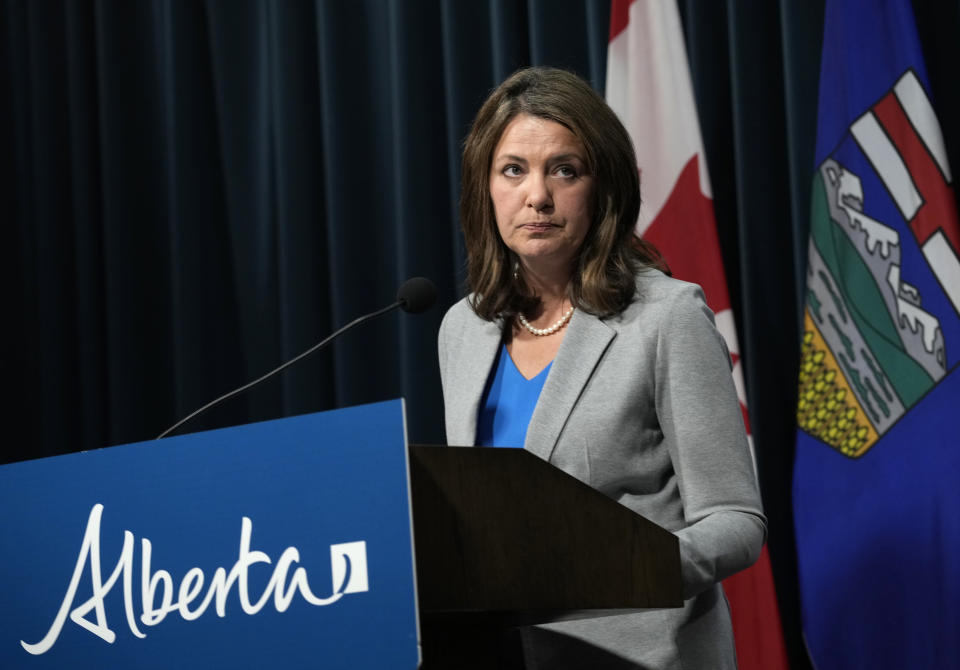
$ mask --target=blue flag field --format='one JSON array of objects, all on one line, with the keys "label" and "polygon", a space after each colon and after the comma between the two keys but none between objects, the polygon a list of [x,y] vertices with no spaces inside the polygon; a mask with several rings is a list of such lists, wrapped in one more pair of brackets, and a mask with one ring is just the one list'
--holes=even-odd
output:
[{"label": "blue flag field", "polygon": [[820,83],[816,162],[813,179],[807,289],[798,407],[798,431],[793,494],[804,634],[817,670],[868,668],[960,668],[957,640],[960,635],[960,403],[960,239],[953,184],[909,1],[827,1]]}]

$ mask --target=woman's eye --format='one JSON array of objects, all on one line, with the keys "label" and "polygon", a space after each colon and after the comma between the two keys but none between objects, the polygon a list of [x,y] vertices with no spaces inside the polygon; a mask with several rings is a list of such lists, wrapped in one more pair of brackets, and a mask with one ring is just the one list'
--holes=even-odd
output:
[{"label": "woman's eye", "polygon": [[560,177],[567,178],[574,178],[578,175],[576,171],[572,166],[568,165],[561,165],[554,170],[554,174]]},{"label": "woman's eye", "polygon": [[510,164],[503,168],[502,172],[505,176],[512,177],[520,176],[521,170],[519,166],[514,164]]}]

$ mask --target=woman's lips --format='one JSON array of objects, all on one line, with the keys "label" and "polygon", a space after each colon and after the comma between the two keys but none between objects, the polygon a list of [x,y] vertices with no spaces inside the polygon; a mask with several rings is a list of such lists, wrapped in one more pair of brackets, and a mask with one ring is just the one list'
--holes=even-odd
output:
[{"label": "woman's lips", "polygon": [[544,232],[559,227],[558,224],[547,222],[532,222],[521,225],[523,228],[531,232]]}]

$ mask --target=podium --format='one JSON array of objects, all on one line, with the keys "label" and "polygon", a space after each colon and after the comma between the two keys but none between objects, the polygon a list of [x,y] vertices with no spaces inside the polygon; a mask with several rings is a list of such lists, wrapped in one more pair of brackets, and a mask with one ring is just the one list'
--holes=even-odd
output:
[{"label": "podium", "polygon": [[419,605],[425,670],[437,668],[476,668],[507,667],[511,641],[507,631],[516,626],[655,608],[681,607],[683,603],[677,537],[522,449],[419,446],[409,447]]},{"label": "podium", "polygon": [[415,668],[421,658],[425,668],[503,667],[504,633],[520,625],[655,607],[682,606],[677,538],[524,450],[417,446],[407,447],[402,400],[382,403],[0,466],[0,552],[0,667],[242,668],[246,667]]}]

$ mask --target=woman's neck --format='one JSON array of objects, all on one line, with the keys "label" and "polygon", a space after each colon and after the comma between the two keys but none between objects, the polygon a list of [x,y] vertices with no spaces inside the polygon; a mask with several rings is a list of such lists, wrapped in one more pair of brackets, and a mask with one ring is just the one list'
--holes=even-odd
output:
[{"label": "woman's neck", "polygon": [[548,269],[523,267],[521,271],[528,286],[540,299],[540,305],[536,314],[526,315],[532,319],[551,318],[567,309],[570,305],[569,293],[570,273],[566,271],[552,271]]},{"label": "woman's neck", "polygon": [[533,268],[525,266],[521,271],[527,284],[545,305],[554,305],[568,299],[568,291],[570,280],[570,272],[566,270],[556,270],[541,268]]}]

